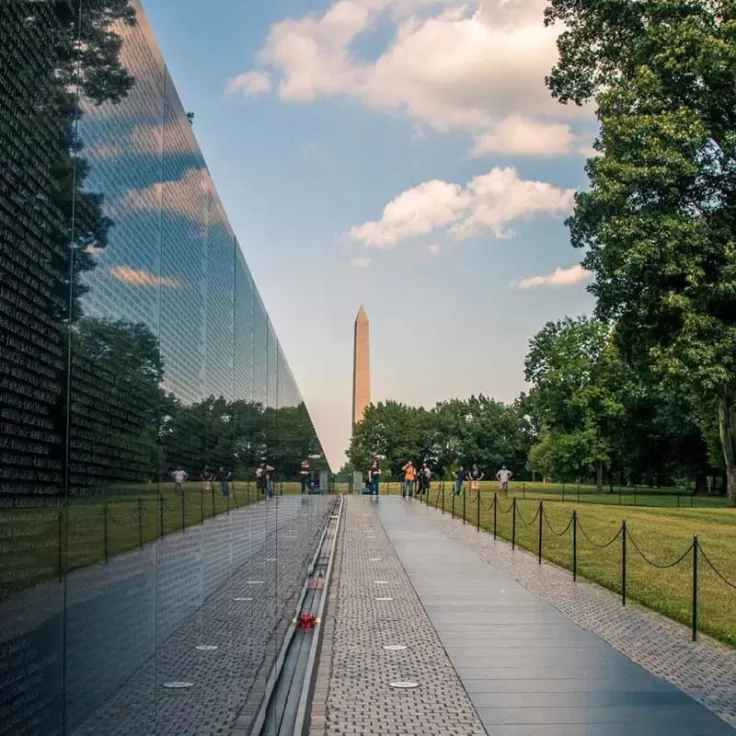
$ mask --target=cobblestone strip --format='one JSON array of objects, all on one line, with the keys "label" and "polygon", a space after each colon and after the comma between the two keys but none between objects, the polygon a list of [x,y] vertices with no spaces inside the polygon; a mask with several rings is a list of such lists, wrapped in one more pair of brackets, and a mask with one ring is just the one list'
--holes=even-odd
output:
[{"label": "cobblestone strip", "polygon": [[512,550],[510,544],[501,540],[494,541],[491,535],[481,532],[430,507],[413,504],[416,512],[425,516],[446,535],[476,552],[481,559],[503,570],[528,590],[550,603],[581,626],[597,635],[653,674],[667,680],[736,728],[736,652],[705,635],[699,635],[698,642],[692,642],[689,628],[634,603],[622,607],[619,596],[595,584],[573,581],[569,571],[547,562],[539,565],[535,556],[522,550]]},{"label": "cobblestone strip", "polygon": [[[486,733],[376,514],[370,498],[347,496],[336,559],[335,574],[329,598],[311,715],[309,736],[333,736],[379,734],[383,736],[482,736]],[[415,689],[393,689],[390,683],[404,681],[419,683]],[[407,648],[388,651],[383,647],[397,645]]]}]

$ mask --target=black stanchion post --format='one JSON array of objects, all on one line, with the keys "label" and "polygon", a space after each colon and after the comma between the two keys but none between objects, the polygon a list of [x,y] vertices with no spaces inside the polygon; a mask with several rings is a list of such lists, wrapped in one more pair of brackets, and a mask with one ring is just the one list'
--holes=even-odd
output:
[{"label": "black stanchion post", "polygon": [[455,499],[456,495],[454,491],[453,490],[451,509],[451,515],[454,520],[455,517]]},{"label": "black stanchion post", "polygon": [[109,561],[108,538],[108,506],[107,501],[104,501],[103,506],[103,524],[104,546],[104,558],[106,565]]},{"label": "black stanchion post", "polygon": [[573,530],[573,580],[576,581],[577,579],[577,511],[573,509],[573,518],[572,522]]},{"label": "black stanchion post", "polygon": [[522,485],[522,495],[525,500],[526,487],[526,484],[525,481]]},{"label": "black stanchion post", "polygon": [[445,484],[443,480],[441,489],[442,497],[442,513],[444,516],[445,512]]},{"label": "black stanchion post", "polygon": [[228,487],[228,492],[226,496],[226,510],[229,515],[230,509],[230,500],[229,489]]},{"label": "black stanchion post", "polygon": [[466,502],[467,494],[463,492],[463,502],[462,506],[463,512],[463,525],[465,525],[466,521]]},{"label": "black stanchion post", "polygon": [[142,500],[140,497],[137,502],[138,518],[139,542],[139,548],[143,549],[144,544],[143,527],[143,515]]},{"label": "black stanchion post", "polygon": [[516,526],[516,497],[514,497],[512,501],[512,550],[516,549],[515,548]]},{"label": "black stanchion post", "polygon": [[697,535],[694,535],[693,542],[693,570],[692,593],[692,640],[697,641],[698,609],[698,553],[699,545]]},{"label": "black stanchion post", "polygon": [[494,491],[493,508],[493,532],[494,540],[498,539],[497,538],[497,519],[498,497],[498,493]]},{"label": "black stanchion post", "polygon": [[626,548],[627,526],[626,520],[622,520],[622,566],[621,587],[622,605],[625,606],[626,604],[627,570],[627,552]]},{"label": "black stanchion post", "polygon": [[539,514],[538,537],[538,564],[542,565],[541,564],[542,560],[542,551],[543,529],[543,502],[540,498],[539,507]]},{"label": "black stanchion post", "polygon": [[478,490],[477,497],[476,520],[476,531],[479,532],[480,530],[480,521],[481,499],[481,495],[480,490]]}]

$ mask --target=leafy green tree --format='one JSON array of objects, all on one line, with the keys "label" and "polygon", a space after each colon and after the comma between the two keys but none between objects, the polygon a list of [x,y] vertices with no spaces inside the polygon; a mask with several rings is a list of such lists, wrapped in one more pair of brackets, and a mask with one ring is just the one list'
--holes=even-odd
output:
[{"label": "leafy green tree", "polygon": [[597,315],[616,324],[616,338],[627,361],[687,394],[698,406],[714,406],[730,498],[736,503],[736,160],[736,4],[731,0],[585,0],[551,0],[544,22],[565,24],[558,42],[560,57],[547,82],[554,96],[563,103],[595,102],[601,130],[595,146],[599,155],[586,164],[591,190],[577,195],[575,211],[569,222],[573,246],[587,249],[583,264],[596,275],[591,291],[597,298]]},{"label": "leafy green tree", "polygon": [[611,339],[610,329],[600,321],[583,317],[575,320],[568,317],[555,323],[549,323],[530,341],[530,350],[526,360],[526,379],[534,385],[543,428],[542,441],[547,445],[545,470],[549,474],[553,467],[555,476],[565,477],[572,473],[577,477],[585,476],[594,467],[598,488],[603,488],[604,468],[610,467],[615,440],[625,416],[623,396],[629,373],[620,359]]}]

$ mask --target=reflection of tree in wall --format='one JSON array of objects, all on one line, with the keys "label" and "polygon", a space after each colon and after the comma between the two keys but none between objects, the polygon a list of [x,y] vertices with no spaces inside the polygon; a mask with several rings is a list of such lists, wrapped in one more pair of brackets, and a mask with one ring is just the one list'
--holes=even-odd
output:
[{"label": "reflection of tree in wall", "polygon": [[[196,477],[206,466],[213,472],[222,466],[233,472],[235,478],[241,480],[253,479],[256,466],[266,459],[276,470],[281,479],[298,479],[300,461],[309,456],[323,455],[320,444],[304,404],[279,409],[265,408],[259,403],[242,401],[228,402],[222,397],[210,397],[202,402],[186,406],[177,402],[166,418],[162,434],[162,444],[165,465],[162,469],[162,477],[179,465]],[[322,458],[310,461],[313,471],[326,469],[326,461]]]},{"label": "reflection of tree in wall", "polygon": [[163,366],[157,339],[145,325],[84,317],[75,324],[72,334],[73,367],[71,389],[71,412],[73,424],[70,440],[70,482],[76,488],[124,482],[146,482],[154,476],[159,460],[159,429],[173,402],[159,386],[163,376]]},{"label": "reflection of tree in wall", "polygon": [[121,100],[134,82],[119,62],[121,40],[111,29],[116,22],[135,23],[135,13],[126,0],[85,0],[84,4],[56,0],[0,2],[0,73],[4,81],[0,98],[0,156],[0,196],[6,218],[0,228],[0,271],[3,356],[8,363],[0,363],[0,373],[9,377],[0,404],[17,412],[15,423],[3,428],[16,439],[13,454],[4,459],[3,490],[59,490],[63,489],[64,437],[67,407],[65,399],[66,338],[71,308],[75,320],[82,316],[77,304],[81,293],[79,274],[93,266],[88,247],[104,248],[111,223],[101,212],[102,194],[82,191],[89,170],[75,132],[80,115],[79,97],[94,105]]}]

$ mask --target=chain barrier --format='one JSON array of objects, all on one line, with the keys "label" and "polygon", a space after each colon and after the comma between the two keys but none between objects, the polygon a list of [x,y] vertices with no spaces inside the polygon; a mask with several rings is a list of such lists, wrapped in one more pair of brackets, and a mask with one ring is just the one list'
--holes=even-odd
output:
[{"label": "chain barrier", "polygon": [[722,574],[710,559],[707,555],[703,548],[702,543],[699,547],[699,552],[702,557],[720,580],[732,589],[736,590],[736,583],[729,580]]},{"label": "chain barrier", "polygon": [[592,541],[592,540],[587,534],[582,526],[581,522],[578,519],[577,523],[577,527],[580,531],[585,539],[594,547],[600,549],[604,549],[610,546],[615,542],[616,542],[621,535],[623,530],[623,526],[619,528],[614,537],[608,542],[604,544],[598,544]]},{"label": "chain barrier", "polygon": [[540,512],[540,508],[538,505],[536,512],[534,516],[531,520],[527,522],[524,518],[517,503],[516,509],[516,513],[519,518],[526,526],[530,526],[536,522],[539,516]]},{"label": "chain barrier", "polygon": [[572,526],[574,519],[575,518],[571,515],[570,519],[567,525],[562,532],[556,531],[550,521],[545,511],[543,509],[543,517],[550,531],[556,536],[564,536]]},{"label": "chain barrier", "polygon": [[660,569],[668,569],[674,567],[684,560],[693,550],[694,545],[692,542],[691,544],[684,553],[673,562],[664,564],[653,562],[655,561],[650,560],[637,544],[630,532],[627,531],[627,535],[633,546],[645,562],[651,566]]}]

